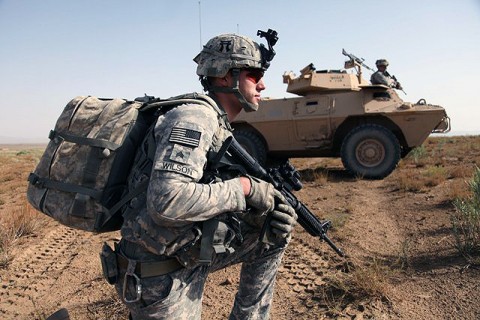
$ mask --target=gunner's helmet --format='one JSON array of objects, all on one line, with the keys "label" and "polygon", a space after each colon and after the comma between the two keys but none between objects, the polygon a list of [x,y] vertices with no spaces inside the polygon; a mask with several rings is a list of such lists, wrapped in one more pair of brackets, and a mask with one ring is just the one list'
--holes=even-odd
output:
[{"label": "gunner's helmet", "polygon": [[387,67],[389,64],[387,60],[385,59],[379,59],[376,61],[376,65],[379,66],[383,66]]}]

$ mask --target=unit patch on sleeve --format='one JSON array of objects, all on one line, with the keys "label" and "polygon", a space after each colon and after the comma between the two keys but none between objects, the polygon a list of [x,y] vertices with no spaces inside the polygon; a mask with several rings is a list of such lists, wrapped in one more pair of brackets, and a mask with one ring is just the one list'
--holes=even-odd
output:
[{"label": "unit patch on sleeve", "polygon": [[201,135],[201,132],[194,130],[185,128],[177,127],[173,127],[169,137],[169,142],[176,143],[187,146],[192,147],[198,147]]}]

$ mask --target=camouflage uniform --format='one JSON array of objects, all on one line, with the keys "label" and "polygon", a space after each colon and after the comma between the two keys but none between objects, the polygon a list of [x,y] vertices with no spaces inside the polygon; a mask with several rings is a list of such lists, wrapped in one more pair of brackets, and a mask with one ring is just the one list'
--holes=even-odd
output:
[{"label": "camouflage uniform", "polygon": [[397,86],[397,82],[391,78],[390,74],[387,72],[376,71],[376,72],[372,74],[371,79],[371,83],[374,84],[379,84],[394,88]]},{"label": "camouflage uniform", "polygon": [[[370,80],[372,84],[378,84],[385,85],[389,87],[394,88],[401,89],[401,86],[386,70],[384,71],[377,70],[376,72],[371,75],[371,79]],[[385,59],[380,59],[376,61],[376,63],[377,68],[380,66],[385,66],[385,68],[389,65],[388,61]]]},{"label": "camouflage uniform", "polygon": [[[119,251],[129,259],[141,261],[167,260],[174,256],[184,267],[165,275],[140,279],[142,286],[141,300],[133,303],[126,303],[134,319],[199,319],[201,315],[201,304],[204,285],[209,273],[243,261],[240,283],[230,319],[267,319],[269,313],[276,273],[286,246],[286,241],[268,249],[258,242],[260,228],[246,223],[246,202],[239,180],[219,177],[212,184],[202,180],[208,167],[208,161],[231,133],[226,122],[211,108],[201,105],[181,105],[158,118],[154,132],[157,147],[147,194],[135,198],[131,203],[132,210],[126,212]],[[216,218],[227,226],[227,235],[224,241],[226,252],[214,255],[210,265],[198,263],[201,245],[202,221]],[[135,281],[127,281],[125,296],[129,299],[136,296]],[[132,175],[133,185],[138,184],[149,175],[137,170]],[[120,279],[116,285],[118,293],[123,296],[123,282],[125,270],[121,270]],[[237,226],[229,221],[233,217],[238,218]]]}]

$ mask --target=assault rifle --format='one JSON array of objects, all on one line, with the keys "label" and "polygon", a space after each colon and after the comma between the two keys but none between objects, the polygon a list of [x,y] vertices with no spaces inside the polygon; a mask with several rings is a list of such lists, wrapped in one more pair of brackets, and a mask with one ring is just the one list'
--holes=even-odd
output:
[{"label": "assault rifle", "polygon": [[[336,253],[343,257],[344,253],[331,241],[327,234],[328,229],[331,228],[331,221],[321,221],[302,203],[293,195],[292,190],[298,191],[303,187],[299,179],[300,175],[290,163],[286,163],[278,168],[264,169],[240,144],[233,136],[231,140],[226,142],[219,154],[225,153],[229,156],[230,164],[238,169],[242,173],[250,175],[271,183],[276,189],[280,191],[287,201],[294,209],[298,216],[298,223],[311,235],[325,241]],[[267,226],[268,220],[265,224]]]},{"label": "assault rifle", "polygon": [[385,76],[390,78],[395,82],[393,88],[400,90],[406,95],[406,93],[403,89],[403,88],[397,79],[394,75],[391,75],[387,72],[389,71],[386,71],[384,72]]},{"label": "assault rifle", "polygon": [[350,60],[356,62],[357,64],[362,66],[371,71],[375,72],[375,70],[371,68],[367,65],[364,63],[365,59],[356,57],[355,55],[348,53],[343,49],[342,50],[342,54],[350,58]]},{"label": "assault rifle", "polygon": [[395,81],[396,85],[395,88],[402,91],[405,95],[407,95],[400,83],[398,82],[397,78],[393,75],[391,75],[391,78]]}]

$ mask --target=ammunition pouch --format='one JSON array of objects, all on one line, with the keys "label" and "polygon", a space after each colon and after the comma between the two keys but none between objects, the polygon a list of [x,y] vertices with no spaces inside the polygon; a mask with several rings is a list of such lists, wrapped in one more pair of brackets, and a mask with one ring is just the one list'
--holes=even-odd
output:
[{"label": "ammunition pouch", "polygon": [[237,216],[234,214],[229,214],[227,221],[223,221],[214,218],[203,222],[201,246],[200,249],[199,263],[202,264],[210,265],[215,254],[233,253],[235,251],[231,244],[234,240],[238,244],[244,241],[241,232],[240,223]]},{"label": "ammunition pouch", "polygon": [[104,243],[100,254],[100,258],[104,277],[108,283],[112,285],[118,282],[118,270],[117,259],[115,251],[106,243]]}]

